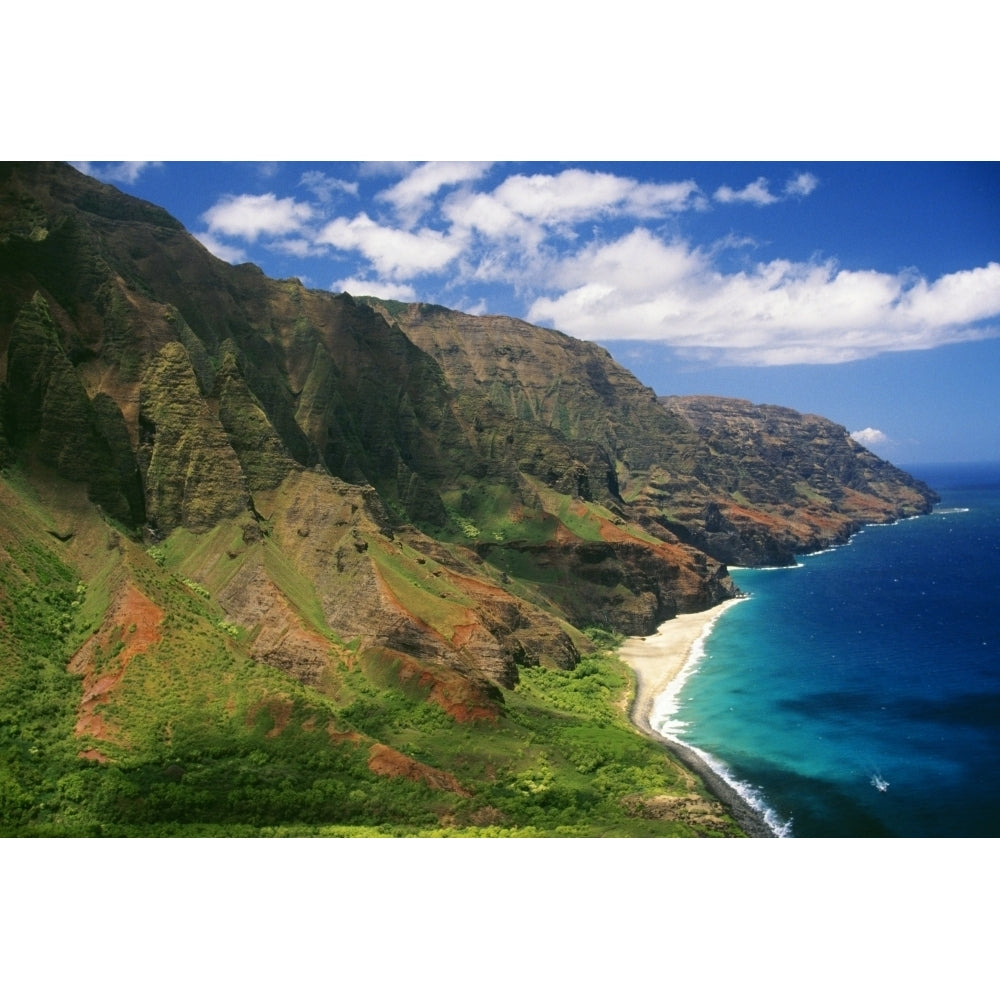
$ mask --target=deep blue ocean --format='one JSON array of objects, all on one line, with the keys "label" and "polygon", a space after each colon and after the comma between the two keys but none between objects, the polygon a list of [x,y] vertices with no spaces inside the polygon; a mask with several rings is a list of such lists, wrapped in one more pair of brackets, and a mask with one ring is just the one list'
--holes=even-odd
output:
[{"label": "deep blue ocean", "polygon": [[1000,835],[1000,464],[907,466],[942,495],[932,514],[884,526],[868,526],[847,544],[800,560],[797,567],[777,570],[731,570],[735,582],[750,598],[732,602],[700,644],[680,692],[654,709],[654,726],[708,754],[709,761],[765,813],[776,832],[796,837],[992,837]]}]

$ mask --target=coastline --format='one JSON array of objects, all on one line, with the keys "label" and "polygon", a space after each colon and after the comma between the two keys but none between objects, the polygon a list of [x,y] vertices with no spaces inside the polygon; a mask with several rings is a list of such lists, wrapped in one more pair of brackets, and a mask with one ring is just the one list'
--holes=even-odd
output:
[{"label": "coastline", "polygon": [[680,615],[662,624],[654,635],[647,637],[629,637],[616,651],[632,670],[636,678],[636,690],[629,716],[633,725],[646,735],[663,744],[674,757],[701,779],[711,794],[724,804],[747,837],[770,838],[776,836],[761,814],[754,809],[692,749],[654,730],[649,722],[654,701],[682,671],[696,643],[710,626],[732,605],[732,599],[705,611]]}]

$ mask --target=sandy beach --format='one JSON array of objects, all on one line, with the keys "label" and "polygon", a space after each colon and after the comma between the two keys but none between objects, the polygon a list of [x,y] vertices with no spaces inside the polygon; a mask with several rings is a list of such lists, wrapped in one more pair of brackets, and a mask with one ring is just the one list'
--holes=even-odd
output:
[{"label": "sandy beach", "polygon": [[635,672],[637,685],[636,695],[631,711],[631,719],[636,726],[648,734],[656,735],[649,722],[654,700],[681,671],[694,645],[708,625],[715,621],[731,605],[727,602],[705,611],[680,615],[662,624],[654,635],[647,637],[629,637],[617,652]]},{"label": "sandy beach", "polygon": [[662,624],[654,635],[646,637],[630,637],[616,651],[636,674],[636,694],[630,713],[631,720],[638,729],[665,745],[687,768],[697,774],[712,794],[726,806],[743,831],[751,837],[774,837],[774,833],[761,816],[726,782],[707,765],[703,759],[684,745],[662,735],[651,728],[650,717],[654,700],[682,670],[694,645],[708,626],[733,605],[731,600],[708,610],[680,615]]}]

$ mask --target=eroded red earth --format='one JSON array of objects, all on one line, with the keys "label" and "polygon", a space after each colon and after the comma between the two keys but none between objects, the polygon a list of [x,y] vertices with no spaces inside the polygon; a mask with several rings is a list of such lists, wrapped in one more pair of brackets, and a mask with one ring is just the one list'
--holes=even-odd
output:
[{"label": "eroded red earth", "polygon": [[392,748],[380,743],[375,743],[369,753],[368,767],[373,773],[386,777],[401,777],[414,781],[420,781],[434,789],[453,792],[467,797],[470,793],[464,789],[453,775],[421,763]]},{"label": "eroded red earth", "polygon": [[[68,664],[69,671],[82,676],[83,688],[75,730],[76,736],[87,736],[106,741],[114,741],[115,735],[105,721],[100,710],[109,700],[111,694],[120,682],[131,660],[162,640],[160,628],[164,615],[163,610],[131,583],[124,583],[113,598],[98,632],[84,643]],[[81,757],[105,762],[107,758],[101,751],[91,748],[80,752]]]}]

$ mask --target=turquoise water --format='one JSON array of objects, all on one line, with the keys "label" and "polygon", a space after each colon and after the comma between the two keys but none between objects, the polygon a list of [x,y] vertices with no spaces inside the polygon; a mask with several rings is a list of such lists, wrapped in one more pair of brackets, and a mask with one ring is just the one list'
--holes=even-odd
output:
[{"label": "turquoise water", "polygon": [[[798,837],[968,837],[1000,834],[1000,465],[908,468],[943,496],[932,514],[886,526],[867,527],[847,545],[799,560],[798,567],[779,570],[732,570],[733,578],[750,599],[735,602],[717,621],[675,702],[673,716],[653,723],[709,755],[714,765],[765,810],[775,830]],[[883,792],[872,785],[875,774],[888,784]]]}]

